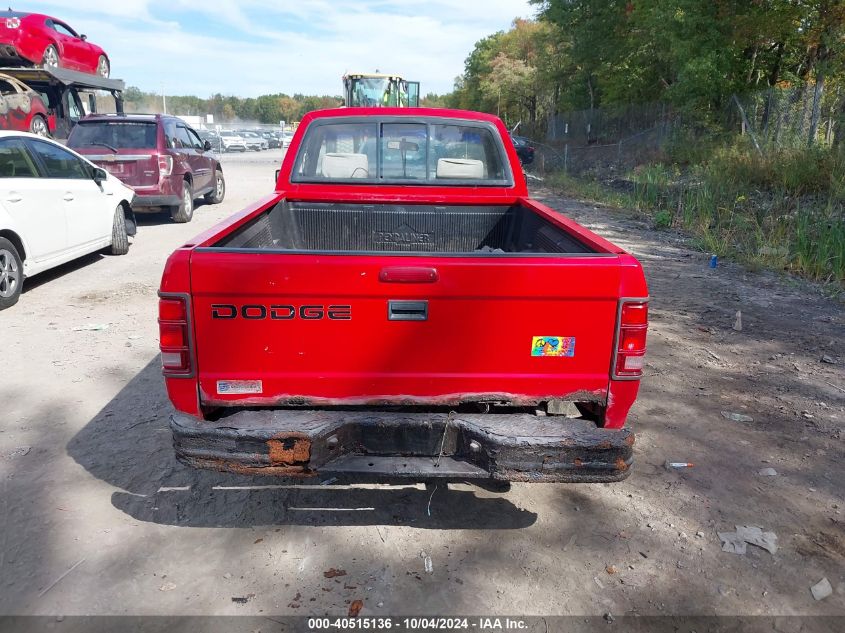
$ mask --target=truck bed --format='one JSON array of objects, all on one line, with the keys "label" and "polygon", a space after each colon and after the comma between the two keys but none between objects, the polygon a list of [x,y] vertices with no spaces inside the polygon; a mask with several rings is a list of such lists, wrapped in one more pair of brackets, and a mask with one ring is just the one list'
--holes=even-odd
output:
[{"label": "truck bed", "polygon": [[466,255],[544,254],[587,254],[597,252],[561,228],[524,205],[444,205],[416,204],[412,205],[303,202],[283,200],[232,234],[225,237],[213,246],[229,249],[359,253],[446,253]]}]

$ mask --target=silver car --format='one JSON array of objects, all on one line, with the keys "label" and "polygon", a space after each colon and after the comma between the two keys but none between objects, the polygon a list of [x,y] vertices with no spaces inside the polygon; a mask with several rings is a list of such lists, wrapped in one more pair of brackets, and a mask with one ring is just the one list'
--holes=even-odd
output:
[{"label": "silver car", "polygon": [[244,131],[240,133],[245,143],[247,149],[256,151],[260,151],[269,147],[268,142],[256,133],[248,131]]},{"label": "silver car", "polygon": [[239,151],[244,152],[247,150],[246,140],[236,133],[231,131],[220,131],[220,136],[223,152]]}]

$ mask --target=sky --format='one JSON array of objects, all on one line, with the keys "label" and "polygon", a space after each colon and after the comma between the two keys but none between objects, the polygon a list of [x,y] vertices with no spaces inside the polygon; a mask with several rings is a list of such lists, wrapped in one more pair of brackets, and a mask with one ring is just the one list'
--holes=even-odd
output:
[{"label": "sky", "polygon": [[532,17],[536,9],[524,0],[99,0],[49,0],[10,5],[13,9],[48,14],[63,21],[105,49],[111,60],[112,76],[147,91],[206,97],[216,93],[246,97],[272,93],[341,95],[341,76],[346,72],[391,72],[421,83],[421,94],[449,92],[475,42],[499,30],[507,30],[516,17]]}]

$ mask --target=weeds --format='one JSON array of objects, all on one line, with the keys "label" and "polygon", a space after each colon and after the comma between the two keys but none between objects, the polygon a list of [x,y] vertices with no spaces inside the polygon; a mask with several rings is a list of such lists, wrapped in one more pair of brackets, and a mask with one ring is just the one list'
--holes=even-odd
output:
[{"label": "weeds", "polygon": [[[826,148],[772,151],[762,157],[748,148],[746,139],[700,149],[690,149],[690,143],[679,143],[680,150],[667,149],[665,162],[640,165],[627,175],[630,186],[621,191],[594,180],[583,180],[556,174],[552,182],[570,193],[620,207],[634,208],[650,214],[657,228],[674,227],[689,231],[703,250],[717,255],[733,257],[753,267],[765,267],[786,270],[842,288],[845,278],[845,156]],[[671,160],[677,158],[698,160],[693,165]]]}]

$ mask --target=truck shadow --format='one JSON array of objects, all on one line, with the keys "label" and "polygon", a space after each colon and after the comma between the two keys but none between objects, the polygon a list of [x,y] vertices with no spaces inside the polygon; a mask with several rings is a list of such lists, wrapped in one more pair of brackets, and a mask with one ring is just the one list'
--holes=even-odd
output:
[{"label": "truck shadow", "polygon": [[309,480],[243,476],[192,469],[177,462],[172,448],[168,417],[172,408],[166,396],[157,355],[67,444],[68,454],[92,475],[120,489],[112,494],[112,505],[137,520],[166,525],[193,527],[241,527],[277,525],[330,526],[403,525],[429,529],[518,529],[533,525],[538,518],[535,513],[518,508],[505,497],[482,492],[475,488],[451,489],[442,483],[430,490],[406,481],[400,486],[319,485],[326,479],[318,476]]},{"label": "truck shadow", "polygon": [[[241,480],[234,482],[221,481],[221,476],[200,474],[188,490],[162,491],[146,496],[120,492],[112,495],[112,505],[138,520],[176,526],[203,527],[243,527],[285,525],[316,526],[409,526],[426,529],[516,529],[528,527],[536,521],[536,514],[518,508],[504,498],[480,498],[472,491],[446,489],[442,483],[433,493],[413,486],[392,488],[361,488],[341,485],[328,489],[319,485],[271,484],[255,482],[253,487]],[[430,516],[428,501],[433,496]]]}]

